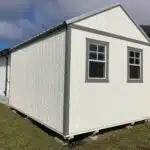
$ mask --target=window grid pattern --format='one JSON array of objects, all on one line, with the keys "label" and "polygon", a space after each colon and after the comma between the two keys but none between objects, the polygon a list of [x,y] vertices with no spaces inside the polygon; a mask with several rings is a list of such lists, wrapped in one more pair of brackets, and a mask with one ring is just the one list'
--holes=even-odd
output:
[{"label": "window grid pattern", "polygon": [[[90,44],[89,47],[89,61],[105,62],[106,62],[106,58],[105,60],[106,57],[105,46],[103,45],[104,46],[97,44]],[[93,45],[95,48],[95,50],[92,49]]]},{"label": "window grid pattern", "polygon": [[128,48],[128,82],[132,82],[136,83],[139,82],[143,82],[143,51],[140,49],[129,47]]},{"label": "window grid pattern", "polygon": [[141,57],[141,53],[139,52],[134,51],[130,51],[129,54],[129,65],[136,66],[141,66],[141,60],[140,62]]}]

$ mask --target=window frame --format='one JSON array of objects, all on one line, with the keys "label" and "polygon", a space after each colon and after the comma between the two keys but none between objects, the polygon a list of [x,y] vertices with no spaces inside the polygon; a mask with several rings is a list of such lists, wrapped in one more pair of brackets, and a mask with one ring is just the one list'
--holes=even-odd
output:
[{"label": "window frame", "polygon": [[[143,83],[143,49],[132,47],[128,46],[127,49],[127,82],[130,83]],[[140,65],[136,65],[139,66],[140,66],[140,79],[138,79],[130,78],[130,58],[129,60],[130,56],[130,53],[131,51],[140,53]],[[133,67],[135,65],[136,66],[134,63]]]},{"label": "window frame", "polygon": [[[109,42],[108,42],[97,40],[86,38],[86,75],[85,75],[86,77],[85,82],[98,82],[96,83],[103,82],[109,82]],[[90,79],[89,74],[89,53],[90,55],[89,49],[89,45],[92,44],[93,44],[105,46],[105,60],[103,61],[103,60],[101,61],[97,60],[97,62],[106,62],[105,63],[105,77],[103,78],[93,78],[91,77]]]}]

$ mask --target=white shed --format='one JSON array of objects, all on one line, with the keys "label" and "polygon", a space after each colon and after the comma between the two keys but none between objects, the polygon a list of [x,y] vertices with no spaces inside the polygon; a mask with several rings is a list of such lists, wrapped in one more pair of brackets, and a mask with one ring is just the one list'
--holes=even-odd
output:
[{"label": "white shed", "polygon": [[10,69],[9,64],[9,49],[4,49],[0,51],[0,100],[7,100],[7,99],[9,95],[9,91],[8,87],[9,89],[8,83],[9,85],[9,67]]},{"label": "white shed", "polygon": [[116,5],[106,9],[93,11],[66,21],[60,25],[29,40],[19,45],[12,49],[11,58],[10,98],[9,101],[10,106],[20,111],[56,132],[66,138],[70,138],[76,135],[93,131],[97,131],[103,129],[143,120],[150,118],[150,43],[149,39],[143,31],[129,16],[121,5]]}]

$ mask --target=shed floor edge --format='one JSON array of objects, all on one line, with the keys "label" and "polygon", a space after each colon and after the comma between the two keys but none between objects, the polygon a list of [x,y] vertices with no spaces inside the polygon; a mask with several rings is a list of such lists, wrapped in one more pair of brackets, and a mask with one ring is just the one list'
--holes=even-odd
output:
[{"label": "shed floor edge", "polygon": [[97,131],[101,131],[117,127],[126,125],[139,122],[141,121],[145,121],[150,119],[150,117],[141,117],[143,118],[133,120],[127,121],[123,123],[113,124],[109,126],[105,126],[97,128],[95,128],[91,129],[78,132],[72,133],[66,136],[67,138],[72,137],[79,135],[80,135],[88,133]]},{"label": "shed floor edge", "polygon": [[[60,138],[66,139],[66,136],[64,135],[62,135],[64,134],[58,131],[52,127],[50,127],[50,126],[46,124],[41,121],[39,121],[39,120],[24,112],[14,106],[10,104],[7,105],[10,107],[10,108],[15,110],[23,114],[31,119],[36,122],[40,124],[49,129],[60,136],[62,137]],[[68,136],[67,135],[67,137],[68,137]]]},{"label": "shed floor edge", "polygon": [[68,139],[72,139],[75,137],[73,136],[78,136],[84,134],[97,131],[101,131],[106,129],[110,129],[116,127],[122,126],[128,124],[130,124],[146,120],[150,119],[150,117],[144,117],[140,119],[131,120],[123,123],[114,124],[109,126],[102,127],[90,129],[91,130],[86,130],[78,132],[73,133],[66,135],[65,135],[62,133],[51,127],[44,123],[43,123],[37,119],[33,117],[32,116],[27,114],[28,113],[25,113],[14,106],[9,104],[8,105],[9,107],[21,113],[30,118],[36,122],[37,122],[45,127],[49,129],[60,136],[61,136],[61,138],[65,140]]}]

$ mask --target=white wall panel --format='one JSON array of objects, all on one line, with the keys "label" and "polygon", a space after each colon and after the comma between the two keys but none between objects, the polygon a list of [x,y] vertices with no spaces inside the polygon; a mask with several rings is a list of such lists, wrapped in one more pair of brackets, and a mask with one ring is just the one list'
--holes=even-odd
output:
[{"label": "white wall panel", "polygon": [[7,71],[7,88],[6,95],[9,99],[9,96],[10,92],[9,94],[10,90],[9,91],[10,87],[10,76],[11,66],[10,68],[11,62],[11,55],[9,55],[8,57],[8,61],[7,64],[8,62]]},{"label": "white wall panel", "polygon": [[3,96],[4,96],[5,86],[6,72],[6,58],[4,57],[0,57],[0,95]]},{"label": "white wall panel", "polygon": [[[145,46],[138,44],[104,36],[74,29],[72,29],[71,50],[71,59],[70,88],[70,123],[69,130],[70,134],[76,134],[91,131],[89,130],[101,129],[140,120],[150,117],[150,87],[150,58],[150,47]],[[109,42],[110,43],[109,56],[109,83],[85,83],[86,61],[86,38]],[[127,83],[127,46],[137,47],[143,49],[143,69],[144,83]]]},{"label": "white wall panel", "polygon": [[63,129],[63,112],[64,90],[64,80],[65,58],[65,31],[63,31],[45,39],[41,41],[34,43],[11,54],[11,72],[10,95],[10,105],[11,105],[29,115],[54,129],[58,132],[62,133]]}]

